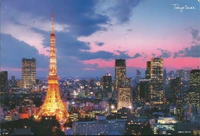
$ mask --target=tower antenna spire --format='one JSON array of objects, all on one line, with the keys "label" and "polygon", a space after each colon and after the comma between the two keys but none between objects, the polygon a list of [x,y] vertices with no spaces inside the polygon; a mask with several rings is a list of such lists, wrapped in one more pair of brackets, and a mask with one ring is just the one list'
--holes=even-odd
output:
[{"label": "tower antenna spire", "polygon": [[54,33],[54,13],[52,11],[52,33]]}]

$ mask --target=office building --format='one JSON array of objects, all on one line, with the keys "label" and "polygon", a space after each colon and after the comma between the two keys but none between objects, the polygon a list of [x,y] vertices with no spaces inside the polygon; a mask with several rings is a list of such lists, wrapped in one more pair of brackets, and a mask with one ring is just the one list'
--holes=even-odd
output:
[{"label": "office building", "polygon": [[151,75],[150,76],[151,68],[151,61],[147,61],[147,65],[146,66],[147,68],[145,73],[145,77],[146,79],[150,79]]},{"label": "office building", "polygon": [[200,92],[200,69],[193,69],[195,70],[191,70],[190,73],[190,86],[191,90],[192,90],[196,92]]},{"label": "office building", "polygon": [[117,118],[119,119],[123,119],[127,121],[128,120],[132,119],[132,117],[133,117],[131,113],[131,110],[132,109],[123,107],[117,111]]},{"label": "office building", "polygon": [[117,93],[118,97],[117,95],[117,108],[118,110],[122,108],[123,107],[129,108],[132,109],[132,96],[133,98],[132,93],[132,87],[127,86],[125,87],[119,87]]},{"label": "office building", "polygon": [[174,71],[172,70],[167,73],[167,77],[170,79],[174,79],[176,76]]},{"label": "office building", "polygon": [[0,74],[0,88],[1,90],[6,87],[7,87],[8,83],[8,72],[6,71],[1,71]]},{"label": "office building", "polygon": [[137,68],[136,72],[136,76],[139,80],[141,77],[141,73]]},{"label": "office building", "polygon": [[11,76],[10,84],[13,88],[14,87],[17,85],[16,81],[15,76]]},{"label": "office building", "polygon": [[138,93],[137,92],[138,96],[138,99],[145,102],[149,100],[149,79],[140,79],[137,89]]},{"label": "office building", "polygon": [[179,104],[177,102],[181,100],[182,100],[182,96],[181,87],[182,84],[181,79],[180,77],[175,78],[177,79],[172,79],[169,85],[171,93],[171,102],[175,103],[173,104]]},{"label": "office building", "polygon": [[184,75],[184,79],[185,81],[189,81],[190,79],[190,70],[185,70]]},{"label": "office building", "polygon": [[74,122],[72,125],[73,135],[109,135],[114,132],[119,135],[123,135],[125,131],[125,120],[120,119],[116,120],[106,120],[106,117],[104,116],[96,116],[96,121],[78,122]]},{"label": "office building", "polygon": [[187,70],[180,69],[176,71],[176,77],[180,77],[181,81],[189,81],[190,76],[190,72],[191,71]]},{"label": "office building", "polygon": [[101,97],[104,99],[111,98],[112,96],[112,76],[109,74],[107,74],[103,76],[101,80],[101,89],[102,87]]},{"label": "office building", "polygon": [[163,103],[164,95],[164,89],[163,85],[164,81],[164,74],[163,63],[163,59],[161,58],[152,58],[151,61],[147,61],[146,78],[146,79],[150,79],[150,83],[149,87],[150,91],[150,99],[152,103],[157,104],[161,104]]},{"label": "office building", "polygon": [[161,58],[152,58],[151,61],[150,76],[151,79],[156,79],[162,82],[163,82],[163,78],[164,74],[162,73],[164,73],[163,64],[163,59]]},{"label": "office building", "polygon": [[102,80],[101,85],[104,92],[111,92],[112,90],[112,78],[111,74],[106,74],[106,75],[102,77]]},{"label": "office building", "polygon": [[95,86],[95,82],[94,79],[91,79],[90,82],[90,87],[94,87]]},{"label": "office building", "polygon": [[24,88],[28,89],[33,88],[36,83],[36,59],[32,58],[32,59],[23,58],[22,61],[22,84],[23,88]]},{"label": "office building", "polygon": [[179,77],[181,80],[182,82],[185,78],[185,70],[181,69],[180,69],[176,71],[176,77]]},{"label": "office building", "polygon": [[200,92],[190,91],[186,92],[184,94],[184,103],[190,105],[194,105],[192,106],[196,107],[196,112],[200,107]]},{"label": "office building", "polygon": [[126,78],[125,86],[131,86],[132,82],[132,79],[130,78]]},{"label": "office building", "polygon": [[125,85],[126,79],[126,60],[124,59],[116,59],[115,62],[115,89],[117,90],[118,87],[121,87]]},{"label": "office building", "polygon": [[165,67],[163,75],[164,84],[167,78],[167,71]]}]

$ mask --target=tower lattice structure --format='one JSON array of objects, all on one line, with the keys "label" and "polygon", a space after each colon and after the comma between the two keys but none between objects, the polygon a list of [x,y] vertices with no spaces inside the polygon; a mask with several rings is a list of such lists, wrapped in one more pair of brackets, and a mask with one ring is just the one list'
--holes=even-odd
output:
[{"label": "tower lattice structure", "polygon": [[41,116],[56,116],[56,119],[61,123],[65,123],[69,118],[69,114],[66,109],[61,99],[60,94],[58,83],[59,83],[58,80],[59,78],[57,74],[57,68],[56,55],[55,42],[54,23],[54,14],[52,14],[52,32],[50,36],[51,47],[50,48],[50,63],[49,68],[48,85],[48,89],[47,91],[45,100],[43,104],[40,108],[40,110],[35,117],[37,119],[35,120],[39,120],[43,117]]}]

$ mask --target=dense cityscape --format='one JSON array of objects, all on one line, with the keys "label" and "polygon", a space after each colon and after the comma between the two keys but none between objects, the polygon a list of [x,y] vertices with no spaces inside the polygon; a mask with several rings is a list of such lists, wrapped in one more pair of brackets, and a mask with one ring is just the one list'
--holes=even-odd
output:
[{"label": "dense cityscape", "polygon": [[67,77],[58,74],[57,62],[61,61],[57,56],[56,31],[54,30],[56,25],[56,14],[52,13],[51,24],[49,56],[49,66],[47,78],[37,78],[37,60],[35,56],[28,58],[20,58],[22,62],[18,62],[21,66],[21,78],[16,78],[14,74],[10,76],[9,71],[3,70],[0,71],[0,82],[1,104],[0,109],[1,135],[4,136],[10,135],[15,136],[29,135],[39,136],[43,135],[48,136],[83,135],[200,135],[200,71],[199,67],[187,69],[180,69],[167,71],[164,57],[153,57],[146,62],[145,72],[144,76],[139,69],[135,70],[135,76],[128,76],[127,61],[126,57],[116,58],[115,63],[113,67],[114,75],[105,72],[101,77],[92,78],[86,77]]}]

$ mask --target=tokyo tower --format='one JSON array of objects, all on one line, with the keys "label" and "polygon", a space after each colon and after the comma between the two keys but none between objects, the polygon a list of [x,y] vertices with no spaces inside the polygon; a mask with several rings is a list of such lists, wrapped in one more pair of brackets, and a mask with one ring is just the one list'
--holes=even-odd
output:
[{"label": "tokyo tower", "polygon": [[69,118],[69,114],[66,109],[61,99],[60,94],[58,83],[59,83],[58,80],[59,78],[57,74],[57,68],[56,55],[55,42],[54,23],[54,14],[52,14],[52,32],[50,36],[51,47],[50,48],[50,63],[49,68],[48,85],[48,89],[47,91],[45,100],[43,104],[40,108],[40,110],[35,117],[36,120],[41,120],[42,116],[56,116],[56,120],[57,120],[61,123],[65,123]]}]

